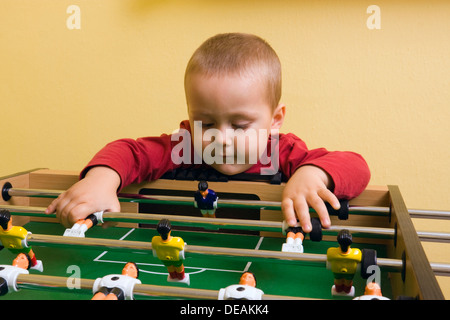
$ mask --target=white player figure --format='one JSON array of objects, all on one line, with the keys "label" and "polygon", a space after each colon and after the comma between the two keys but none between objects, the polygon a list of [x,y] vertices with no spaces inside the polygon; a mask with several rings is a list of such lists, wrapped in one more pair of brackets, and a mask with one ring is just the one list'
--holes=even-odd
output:
[{"label": "white player figure", "polygon": [[31,265],[29,257],[25,253],[20,253],[13,261],[12,265],[0,265],[0,297],[10,292],[15,292],[20,290],[17,287],[17,279],[20,274],[29,274],[29,270]]},{"label": "white player figure", "polygon": [[101,278],[97,278],[94,283],[93,287],[93,291],[94,295],[92,300],[133,300],[134,298],[133,292],[135,284],[141,284],[141,281],[137,279],[139,275],[139,270],[136,264],[132,262],[128,262],[124,267],[121,274],[113,274],[105,276]]},{"label": "white player figure", "polygon": [[389,298],[382,296],[382,294],[380,286],[375,282],[371,282],[366,285],[364,294],[365,295],[354,298],[353,300],[390,300]]},{"label": "white player figure", "polygon": [[219,300],[261,300],[264,292],[256,287],[256,279],[253,273],[249,272],[244,272],[241,276],[239,284],[231,285],[225,288],[220,289],[218,297]]}]

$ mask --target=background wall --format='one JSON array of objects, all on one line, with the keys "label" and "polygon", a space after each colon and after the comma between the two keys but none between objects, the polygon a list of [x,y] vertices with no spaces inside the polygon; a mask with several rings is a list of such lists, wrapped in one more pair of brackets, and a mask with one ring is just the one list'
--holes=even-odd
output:
[{"label": "background wall", "polygon": [[[1,141],[0,176],[39,167],[55,169],[80,170],[101,147],[115,139],[127,137],[133,138],[172,132],[187,115],[183,87],[184,69],[191,54],[206,38],[221,32],[247,32],[257,34],[269,41],[282,60],[284,88],[282,101],[288,105],[287,116],[282,132],[293,132],[305,140],[310,148],[325,147],[331,150],[350,150],[363,154],[372,169],[372,185],[398,184],[409,208],[450,210],[449,184],[450,136],[450,1],[396,1],[392,0],[346,1],[192,0],[69,0],[1,0],[0,5],[0,75]],[[381,29],[369,29],[366,23],[372,15],[366,9],[375,3],[380,9]],[[66,12],[70,4],[80,8],[80,28],[70,29],[76,21],[72,11]]]}]

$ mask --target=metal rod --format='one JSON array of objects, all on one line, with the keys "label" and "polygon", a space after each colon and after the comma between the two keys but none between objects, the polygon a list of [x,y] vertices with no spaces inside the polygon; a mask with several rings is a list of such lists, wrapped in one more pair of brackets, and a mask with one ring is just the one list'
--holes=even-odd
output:
[{"label": "metal rod", "polygon": [[[411,217],[420,218],[418,217],[433,218],[450,218],[450,211],[440,210],[432,210],[412,209],[406,209]],[[389,214],[390,210],[388,207],[370,207],[354,206],[349,207],[349,212],[355,212],[364,213],[362,212],[372,213]]]},{"label": "metal rod", "polygon": [[[75,289],[70,289],[68,285],[68,277],[60,277],[44,275],[36,274],[20,274],[17,278],[17,285],[18,289],[29,289],[36,290],[48,289],[62,289],[75,291]],[[92,293],[92,288],[95,280],[83,279],[76,279],[79,280],[77,284],[77,289],[84,290],[90,290]]]},{"label": "metal rod", "polygon": [[[77,284],[76,288],[73,288],[68,285],[68,277],[63,277],[33,274],[20,274],[17,278],[17,289],[46,290],[62,290],[75,293],[81,290],[91,293],[95,280],[87,279],[77,278]],[[133,291],[133,295],[138,296],[154,296],[175,297],[193,299],[200,299],[217,300],[219,291],[215,290],[175,287],[163,286],[144,284],[135,284]],[[264,294],[262,297],[263,300],[294,300],[309,299],[298,297],[288,296],[270,295]]]},{"label": "metal rod", "polygon": [[[193,226],[204,227],[210,229],[239,229],[278,232],[283,232],[283,223],[278,221],[249,220],[241,219],[212,218],[172,215],[132,213],[114,212],[104,212],[103,217],[104,221],[128,222],[139,223],[156,223],[164,218],[169,218],[173,225],[184,226]],[[395,230],[391,228],[366,227],[350,226],[332,225],[330,228],[321,230],[325,234],[335,234],[343,229],[347,229],[353,234],[358,234],[358,236],[365,236],[374,235],[385,238],[393,238],[395,235]],[[45,208],[39,207],[0,205],[1,208],[10,210],[13,215],[26,215],[40,217],[55,217],[55,215],[44,214]],[[450,233],[446,233],[442,232],[438,233],[421,231],[417,231],[418,235],[422,240],[441,241],[450,241]]]},{"label": "metal rod", "polygon": [[[120,201],[135,202],[139,202],[139,200],[151,202],[162,202],[173,201],[179,204],[186,204],[193,205],[194,201],[193,197],[172,196],[152,195],[146,195],[122,193],[118,195]],[[281,202],[271,201],[247,200],[225,199],[220,199],[218,205],[224,207],[233,207],[240,206],[248,208],[255,208],[275,210],[281,210]],[[42,197],[57,197],[66,190],[37,189],[17,188],[11,188],[6,191],[11,196],[25,196],[29,197],[33,196]],[[450,218],[450,211],[440,210],[430,210],[408,209],[409,214],[414,217],[445,218]],[[375,213],[382,214],[389,214],[389,208],[385,207],[373,207],[351,206],[349,208],[349,212],[354,213],[362,213],[371,214]]]},{"label": "metal rod", "polygon": [[[269,259],[289,261],[297,263],[309,264],[321,266],[325,266],[327,259],[325,254],[297,253],[290,253],[278,251],[216,247],[197,246],[192,245],[187,245],[185,251],[189,254],[221,256],[240,258],[247,260],[265,260]],[[67,246],[80,247],[87,249],[114,250],[122,251],[143,252],[147,253],[152,251],[152,246],[150,242],[148,243],[137,241],[116,240],[108,239],[86,238],[69,237],[33,234],[29,234],[27,241],[29,245],[42,246],[67,247]],[[402,265],[402,261],[397,259],[379,258],[377,260],[379,266],[395,272],[401,271]],[[431,264],[432,268],[436,268],[440,273],[450,273],[450,265],[446,264]]]}]

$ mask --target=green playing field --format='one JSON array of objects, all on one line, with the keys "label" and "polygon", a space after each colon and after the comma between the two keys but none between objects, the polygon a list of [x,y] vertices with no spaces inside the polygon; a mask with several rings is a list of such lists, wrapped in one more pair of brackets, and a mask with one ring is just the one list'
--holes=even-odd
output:
[{"label": "green playing field", "polygon": [[[189,245],[215,247],[239,248],[280,251],[285,239],[247,235],[225,234],[217,233],[180,231],[174,230],[171,235],[182,237],[187,244],[185,265],[186,271],[190,276],[190,288],[217,290],[238,283],[241,273],[248,270],[255,274],[258,288],[266,294],[324,299],[334,299],[331,294],[331,287],[333,283],[333,274],[324,267],[303,264],[298,262],[271,259],[263,260],[253,260],[247,257],[227,257],[211,256],[189,253]],[[94,279],[111,274],[120,274],[124,265],[131,261],[137,263],[140,270],[139,280],[144,284],[187,287],[185,284],[167,282],[167,271],[160,261],[150,253],[123,251],[104,251],[96,249],[47,247],[34,245],[33,249],[38,259],[43,261],[44,269],[42,274],[67,278],[69,286],[76,276],[87,279]],[[23,289],[0,297],[1,300],[38,299],[88,300],[92,298],[92,292],[78,289],[57,290],[42,287],[42,290]],[[86,237],[150,242],[152,237],[158,233],[153,229],[135,229],[114,227],[108,228],[95,227],[86,233]],[[65,232],[61,225],[53,223],[33,222],[23,226],[34,234],[61,235]],[[304,242],[304,252],[310,253],[326,254],[327,247],[336,247],[338,243],[329,241],[313,242],[307,239]],[[381,281],[383,295],[390,298],[391,290],[387,272],[382,272]],[[356,296],[364,294],[365,281],[356,273],[354,280]],[[0,264],[11,264],[15,256],[5,248],[0,253]],[[377,250],[378,257],[385,257],[385,248],[381,246],[354,243],[353,247],[362,248],[372,248]],[[165,297],[134,296],[136,300],[143,299],[160,299]],[[30,270],[30,274],[40,274],[34,270]]]}]

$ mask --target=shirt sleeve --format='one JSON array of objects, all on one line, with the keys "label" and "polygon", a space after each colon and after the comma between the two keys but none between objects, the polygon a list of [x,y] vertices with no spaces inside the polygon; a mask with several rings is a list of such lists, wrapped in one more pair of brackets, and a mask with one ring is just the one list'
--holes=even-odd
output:
[{"label": "shirt sleeve", "polygon": [[299,167],[306,165],[313,165],[319,167],[330,175],[334,184],[333,193],[340,199],[350,199],[359,195],[368,185],[370,178],[370,171],[366,162],[362,156],[356,153],[347,151],[329,151],[324,148],[313,149],[309,150],[304,142],[293,134],[287,134],[280,137],[280,168],[284,175],[289,179]]},{"label": "shirt sleeve", "polygon": [[[174,169],[179,166],[174,163],[171,158],[173,147],[179,141],[172,141],[171,135],[164,134],[158,137],[147,137],[135,139],[120,139],[109,143],[97,153],[87,165],[80,173],[81,180],[91,168],[95,166],[106,166],[116,171],[119,175],[121,179],[120,189],[132,183],[138,183],[146,181],[159,179],[163,174]],[[180,124],[180,128],[189,130],[189,121],[184,121]]]}]

